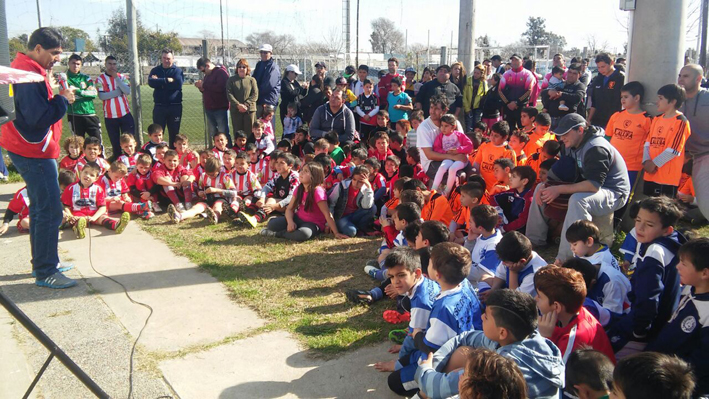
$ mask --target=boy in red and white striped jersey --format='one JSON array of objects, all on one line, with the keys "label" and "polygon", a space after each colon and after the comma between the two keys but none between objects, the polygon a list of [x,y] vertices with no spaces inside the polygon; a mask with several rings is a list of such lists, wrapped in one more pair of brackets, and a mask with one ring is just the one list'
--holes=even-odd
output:
[{"label": "boy in red and white striped jersey", "polygon": [[166,210],[174,223],[179,223],[184,220],[193,218],[202,213],[206,213],[208,218],[213,224],[217,224],[221,217],[225,205],[229,205],[226,192],[234,188],[232,180],[230,176],[222,170],[222,166],[220,162],[215,156],[206,160],[205,165],[205,171],[200,177],[198,184],[199,189],[198,194],[198,202],[192,206],[190,210],[181,210],[171,203]]},{"label": "boy in red and white striped jersey", "polygon": [[111,164],[109,171],[100,180],[100,184],[104,189],[106,196],[106,205],[108,213],[120,211],[133,213],[142,216],[145,220],[150,218],[155,215],[150,211],[151,207],[150,200],[142,202],[133,202],[129,195],[129,186],[125,179],[128,172],[126,165],[118,160]]}]

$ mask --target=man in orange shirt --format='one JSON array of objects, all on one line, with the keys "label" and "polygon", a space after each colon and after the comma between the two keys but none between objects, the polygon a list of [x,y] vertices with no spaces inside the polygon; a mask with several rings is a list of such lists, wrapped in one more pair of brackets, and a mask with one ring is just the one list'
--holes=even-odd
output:
[{"label": "man in orange shirt", "polygon": [[686,96],[683,88],[675,84],[662,86],[658,91],[657,110],[663,114],[652,121],[650,132],[645,142],[643,152],[643,167],[646,173],[645,177],[644,194],[650,196],[657,196],[664,195],[672,198],[676,196],[681,177],[684,160],[684,149],[685,143],[690,134],[689,122],[682,113],[677,110],[685,100]]},{"label": "man in orange shirt", "polygon": [[486,188],[490,189],[497,184],[497,180],[494,175],[494,161],[500,158],[510,158],[515,166],[517,165],[515,151],[507,144],[507,139],[510,134],[510,125],[505,121],[501,121],[494,124],[491,129],[490,142],[484,143],[479,147],[475,159],[472,160],[473,168],[479,172],[486,182]]},{"label": "man in orange shirt", "polygon": [[621,103],[624,109],[612,115],[606,128],[606,136],[610,138],[610,142],[620,153],[625,160],[628,171],[631,186],[632,188],[639,172],[642,168],[642,149],[650,129],[652,118],[649,114],[643,111],[640,107],[644,93],[644,88],[640,82],[634,81],[626,84],[621,88]]},{"label": "man in orange shirt", "polygon": [[535,128],[529,135],[529,140],[523,150],[528,158],[539,151],[546,141],[556,139],[553,133],[550,132],[551,118],[548,113],[539,113],[535,119]]},{"label": "man in orange shirt", "polygon": [[446,197],[434,190],[429,190],[423,182],[417,179],[413,179],[405,182],[403,190],[415,190],[419,191],[423,194],[425,202],[421,212],[421,218],[425,221],[431,220],[435,221],[439,221],[443,223],[447,226],[450,226],[450,223],[454,216]]}]

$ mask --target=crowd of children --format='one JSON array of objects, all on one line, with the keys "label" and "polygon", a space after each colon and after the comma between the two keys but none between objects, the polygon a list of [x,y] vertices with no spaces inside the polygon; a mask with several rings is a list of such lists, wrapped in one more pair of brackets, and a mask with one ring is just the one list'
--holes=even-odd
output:
[{"label": "crowd of children", "polygon": [[[551,116],[532,107],[522,107],[517,129],[490,109],[495,100],[480,100],[481,118],[464,132],[453,113],[442,115],[432,151],[452,157],[443,161],[431,181],[422,168],[416,130],[425,119],[421,110],[413,111],[411,83],[398,76],[387,78],[386,99],[376,93],[372,81],[363,78],[353,95],[342,78],[348,105],[358,116],[358,140],[342,143],[334,130],[313,141],[296,104],[289,104],[282,141],[277,142],[272,122],[273,107],[267,108],[250,132],[236,131],[232,145],[228,131],[214,134],[212,149],[193,150],[186,135],[177,135],[173,150],[163,140],[162,128],[155,124],[148,126],[149,141],[139,150],[132,135],[120,136],[121,153],[110,163],[102,157],[98,138],[71,136],[63,142],[66,155],[59,163],[65,227],[71,227],[80,239],[90,223],[121,233],[134,215],[148,220],[164,210],[175,224],[200,216],[214,224],[226,221],[253,229],[265,222],[259,235],[302,242],[328,232],[341,240],[358,235],[383,236],[376,257],[365,263],[364,270],[377,283],[344,293],[351,302],[369,304],[389,297],[397,306],[382,315],[391,323],[408,323],[408,328],[390,332],[396,358],[376,363],[375,369],[388,373],[388,385],[396,394],[432,398],[552,398],[561,395],[582,398],[686,398],[709,394],[709,260],[709,238],[685,239],[677,224],[694,201],[690,170],[684,166],[684,144],[690,133],[686,118],[678,111],[684,100],[683,88],[667,84],[658,91],[658,117],[641,111],[644,89],[638,81],[621,87],[623,110],[611,117],[605,132],[626,162],[632,187],[643,172],[645,200],[629,205],[628,213],[636,224],[621,246],[622,263],[601,240],[599,227],[585,220],[575,222],[564,232],[575,258],[552,266],[534,251],[525,231],[535,188],[563,175],[560,144],[550,132]],[[20,189],[9,205],[0,232],[5,233],[15,215],[19,215],[18,230],[29,230],[27,191]],[[561,91],[563,70],[553,70],[549,86]],[[499,78],[491,77],[490,92],[494,95]],[[557,109],[569,109],[562,101]]]}]

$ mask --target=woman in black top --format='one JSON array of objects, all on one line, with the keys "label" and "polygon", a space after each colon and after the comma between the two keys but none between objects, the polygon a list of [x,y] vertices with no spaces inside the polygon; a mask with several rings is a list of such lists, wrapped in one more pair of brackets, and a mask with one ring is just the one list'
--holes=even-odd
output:
[{"label": "woman in black top", "polygon": [[286,66],[285,74],[281,84],[281,102],[279,106],[280,110],[280,117],[282,125],[287,114],[287,108],[290,103],[295,103],[298,115],[302,115],[299,107],[299,103],[303,96],[304,96],[307,85],[302,86],[296,79],[300,72],[297,66],[293,64]]}]

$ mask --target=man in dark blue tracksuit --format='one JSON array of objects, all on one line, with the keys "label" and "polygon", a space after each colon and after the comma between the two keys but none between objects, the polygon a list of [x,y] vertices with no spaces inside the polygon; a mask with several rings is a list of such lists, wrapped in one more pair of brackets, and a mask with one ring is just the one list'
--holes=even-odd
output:
[{"label": "man in dark blue tracksuit", "polygon": [[149,86],[154,89],[153,98],[154,98],[153,119],[153,123],[158,124],[168,131],[170,148],[174,148],[174,144],[175,138],[179,133],[182,114],[182,87],[184,80],[183,71],[174,65],[174,59],[172,50],[168,49],[163,49],[161,57],[161,65],[155,67],[151,70],[148,81]]},{"label": "man in dark blue tracksuit", "polygon": [[[276,109],[280,95],[281,84],[280,69],[278,65],[272,57],[272,46],[268,44],[263,44],[259,50],[261,59],[256,65],[252,73],[253,78],[257,81],[258,87],[257,114],[255,115],[259,118],[263,115],[264,105],[271,105]],[[275,112],[272,119],[273,126],[275,127]]]}]

